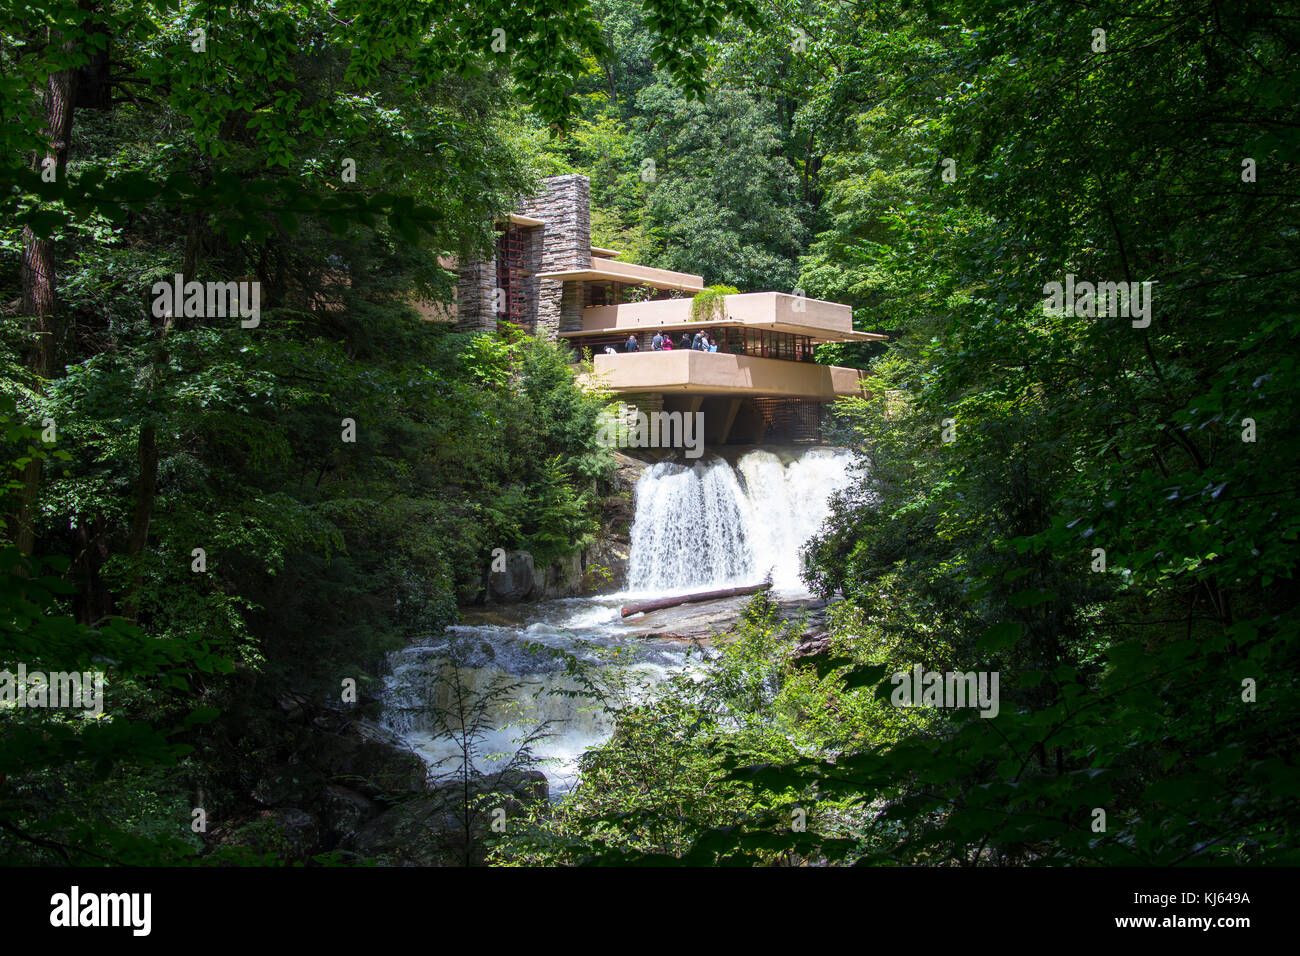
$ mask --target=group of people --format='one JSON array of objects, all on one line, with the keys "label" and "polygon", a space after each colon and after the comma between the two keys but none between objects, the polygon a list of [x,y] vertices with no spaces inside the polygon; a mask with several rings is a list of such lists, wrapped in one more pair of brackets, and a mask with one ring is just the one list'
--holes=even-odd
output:
[{"label": "group of people", "polygon": [[[651,350],[656,351],[691,350],[717,352],[718,348],[716,341],[708,332],[700,331],[691,336],[689,332],[684,332],[678,342],[674,344],[670,335],[666,335],[662,329],[658,329],[651,342]],[[625,352],[637,352],[641,350],[636,334],[630,334],[625,344]],[[614,354],[615,350],[609,345],[605,350],[607,354]]]}]

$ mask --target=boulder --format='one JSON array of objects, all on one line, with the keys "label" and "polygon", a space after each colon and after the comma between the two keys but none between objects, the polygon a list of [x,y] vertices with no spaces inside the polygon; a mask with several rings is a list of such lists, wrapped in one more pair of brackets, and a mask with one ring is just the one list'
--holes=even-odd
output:
[{"label": "boulder", "polygon": [[505,569],[500,571],[490,571],[488,576],[487,597],[490,602],[507,603],[516,603],[527,599],[537,588],[536,571],[532,555],[526,551],[510,551],[505,554]]},{"label": "boulder", "polygon": [[504,810],[507,820],[525,814],[526,805],[549,799],[549,786],[545,774],[538,770],[510,770],[499,774],[473,775],[468,782],[469,814],[472,823],[467,828],[466,787],[449,774],[432,793],[405,800],[364,823],[350,840],[344,841],[344,847],[362,856],[393,865],[417,865],[422,866],[480,864],[484,861],[494,810]]},{"label": "boulder", "polygon": [[578,596],[583,591],[583,562],[581,553],[575,553],[566,557],[554,561],[536,576],[534,591],[530,594],[530,598],[542,600],[554,598]]},{"label": "boulder", "polygon": [[335,784],[327,784],[323,789],[320,800],[322,821],[330,830],[336,842],[343,842],[351,840],[366,822],[378,815],[381,807],[355,790]]},{"label": "boulder", "polygon": [[319,829],[316,819],[305,811],[295,808],[286,808],[275,811],[272,819],[280,833],[284,850],[291,859],[306,860],[317,850],[319,838]]},{"label": "boulder", "polygon": [[803,635],[791,656],[794,663],[806,663],[817,657],[825,656],[830,653],[832,639],[830,633],[820,632],[814,632]]},{"label": "boulder", "polygon": [[511,770],[503,773],[498,777],[489,774],[487,782],[492,790],[514,796],[522,803],[545,802],[549,799],[549,782],[544,772],[537,770]]},{"label": "boulder", "polygon": [[450,809],[443,796],[435,794],[414,798],[400,803],[364,824],[347,844],[348,848],[365,857],[389,865],[437,866],[456,865],[464,862],[465,832],[460,820]]},{"label": "boulder", "polygon": [[449,806],[454,808],[463,803],[466,788],[473,799],[485,794],[492,794],[503,798],[505,805],[518,810],[521,804],[549,800],[549,782],[544,772],[532,769],[513,769],[494,773],[471,773],[467,789],[463,780],[457,772],[448,772],[438,777],[433,784],[434,792],[443,796]]},{"label": "boulder", "polygon": [[368,720],[358,719],[349,723],[341,733],[321,733],[313,740],[319,764],[335,783],[343,784],[369,798],[391,802],[397,795],[427,791],[427,769],[423,760],[397,735]]},{"label": "boulder", "polygon": [[625,536],[609,535],[595,543],[583,553],[584,591],[593,594],[612,593],[623,589],[630,557],[630,543]]},{"label": "boulder", "polygon": [[282,765],[271,767],[252,786],[248,794],[257,804],[269,808],[280,807],[298,802],[307,794],[318,791],[325,781],[321,774],[299,764],[300,765]]}]

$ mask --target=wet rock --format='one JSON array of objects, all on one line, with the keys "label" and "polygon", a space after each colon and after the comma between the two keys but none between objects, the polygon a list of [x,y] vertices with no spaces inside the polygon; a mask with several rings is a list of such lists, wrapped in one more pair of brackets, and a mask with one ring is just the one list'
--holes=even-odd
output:
[{"label": "wet rock", "polygon": [[602,489],[600,532],[595,542],[584,552],[582,559],[587,593],[607,593],[619,590],[624,586],[630,552],[630,535],[635,516],[635,488],[645,468],[654,463],[619,452],[615,454],[615,468]]},{"label": "wet rock", "polygon": [[577,596],[583,591],[583,556],[579,553],[575,553],[555,561],[535,575],[534,587],[528,597],[532,600],[538,600]]},{"label": "wet rock", "polygon": [[621,451],[616,451],[614,455],[615,467],[609,481],[612,487],[619,493],[629,492],[633,490],[643,471],[654,462],[633,457]]},{"label": "wet rock", "polygon": [[510,551],[505,554],[505,570],[491,571],[488,575],[487,597],[490,602],[513,603],[525,600],[536,590],[536,573],[533,556],[527,551]]},{"label": "wet rock", "polygon": [[[625,531],[621,534],[611,532],[584,551],[582,555],[583,577],[583,593],[600,594],[616,592],[624,587],[630,555],[630,541]],[[630,527],[631,519],[630,514],[623,527]]]}]

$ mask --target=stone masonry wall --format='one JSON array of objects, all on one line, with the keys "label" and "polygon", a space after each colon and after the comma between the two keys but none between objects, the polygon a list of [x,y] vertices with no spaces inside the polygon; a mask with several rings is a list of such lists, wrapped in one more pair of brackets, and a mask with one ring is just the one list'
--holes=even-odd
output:
[{"label": "stone masonry wall", "polygon": [[[553,340],[560,331],[581,330],[583,289],[581,283],[537,279],[535,273],[588,268],[591,262],[590,219],[590,184],[586,176],[570,174],[544,179],[541,194],[520,202],[515,212],[545,221],[541,227],[520,227],[527,241],[521,266],[529,274],[525,281],[528,297],[527,321],[537,330],[542,330]],[[486,262],[466,263],[459,271],[457,329],[464,331],[495,331],[498,318],[492,310],[493,296],[496,286],[496,264],[494,259]]]},{"label": "stone masonry wall", "polygon": [[459,269],[457,296],[456,331],[496,331],[496,317],[493,311],[493,298],[496,285],[496,264],[494,258],[486,262],[465,263]]},{"label": "stone masonry wall", "polygon": [[[586,176],[570,174],[546,179],[540,195],[522,203],[518,211],[522,214],[544,220],[540,271],[556,271],[587,268],[591,263],[590,214],[590,184]],[[556,280],[538,280],[536,328],[544,330],[553,339],[558,331],[575,331],[581,329],[582,295],[580,283],[562,283]]]}]

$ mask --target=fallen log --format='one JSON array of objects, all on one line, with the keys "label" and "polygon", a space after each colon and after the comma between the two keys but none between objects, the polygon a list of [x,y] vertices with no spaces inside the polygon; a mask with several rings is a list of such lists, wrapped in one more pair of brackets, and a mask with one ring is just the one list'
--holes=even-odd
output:
[{"label": "fallen log", "polygon": [[694,603],[756,593],[771,588],[771,581],[756,585],[694,593],[626,605],[621,608],[621,616],[625,618],[638,613],[645,613],[689,603]]}]

